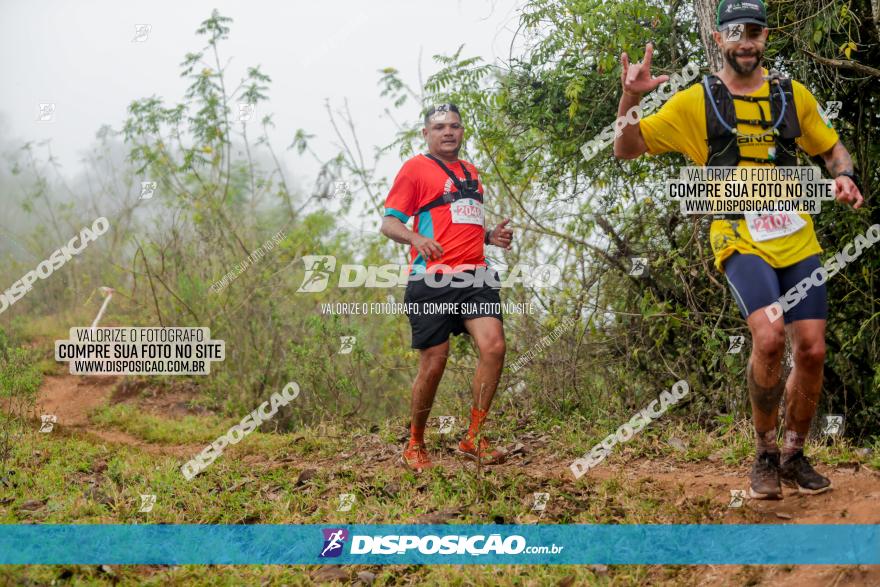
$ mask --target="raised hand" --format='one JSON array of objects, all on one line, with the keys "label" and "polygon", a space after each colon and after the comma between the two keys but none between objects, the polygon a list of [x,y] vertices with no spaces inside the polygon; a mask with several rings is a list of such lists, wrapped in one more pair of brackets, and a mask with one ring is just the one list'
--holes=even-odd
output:
[{"label": "raised hand", "polygon": [[621,62],[622,66],[621,81],[624,92],[641,96],[655,89],[656,87],[670,79],[668,75],[663,75],[656,77],[652,77],[650,71],[653,53],[653,44],[649,42],[646,46],[645,56],[643,61],[631,65],[626,51],[621,54]]}]

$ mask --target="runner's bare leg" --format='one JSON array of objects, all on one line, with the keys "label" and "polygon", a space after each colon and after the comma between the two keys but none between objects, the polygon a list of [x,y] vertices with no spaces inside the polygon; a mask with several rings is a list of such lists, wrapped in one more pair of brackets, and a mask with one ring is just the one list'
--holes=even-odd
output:
[{"label": "runner's bare leg", "polygon": [[444,371],[449,352],[449,340],[439,344],[420,351],[419,369],[412,388],[411,417],[411,426],[421,430],[425,428],[435,396],[438,387]]},{"label": "runner's bare leg", "polygon": [[801,449],[816,411],[822,387],[825,352],[825,333],[826,321],[821,319],[797,320],[790,325],[794,366],[788,378],[786,389],[785,432],[783,451],[783,459]]},{"label": "runner's bare leg", "polygon": [[478,350],[479,356],[477,367],[472,384],[474,406],[483,411],[488,411],[498,385],[503,367],[506,350],[502,321],[493,317],[479,317],[464,321],[465,327],[474,340]]},{"label": "runner's bare leg", "polygon": [[762,307],[751,313],[747,319],[752,339],[752,349],[747,372],[747,380],[752,409],[752,418],[755,429],[758,452],[778,452],[776,441],[776,433],[779,403],[783,393],[782,370],[782,360],[785,348],[785,333],[784,322],[781,318],[772,323]]}]

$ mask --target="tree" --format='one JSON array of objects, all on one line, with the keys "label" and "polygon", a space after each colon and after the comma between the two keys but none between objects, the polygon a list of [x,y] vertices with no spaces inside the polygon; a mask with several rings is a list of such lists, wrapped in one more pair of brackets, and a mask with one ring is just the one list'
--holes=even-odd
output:
[{"label": "tree", "polygon": [[697,18],[701,41],[704,47],[710,70],[714,72],[720,70],[722,66],[722,56],[713,38],[712,32],[715,31],[716,23],[715,19],[717,2],[714,0],[694,0],[694,8]]}]

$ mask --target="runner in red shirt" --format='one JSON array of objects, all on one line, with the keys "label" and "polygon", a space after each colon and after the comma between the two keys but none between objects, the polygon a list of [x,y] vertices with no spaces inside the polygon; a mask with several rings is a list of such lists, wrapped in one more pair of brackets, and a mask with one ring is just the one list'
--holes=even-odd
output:
[{"label": "runner in red shirt", "polygon": [[[473,337],[479,353],[479,359],[472,385],[473,403],[470,426],[466,437],[459,442],[460,453],[484,464],[494,464],[504,459],[503,451],[493,449],[480,432],[498,384],[506,351],[496,273],[487,267],[484,256],[484,244],[491,244],[510,249],[513,235],[505,220],[490,231],[484,230],[483,191],[475,166],[458,159],[463,137],[463,126],[458,108],[453,104],[442,104],[431,109],[426,115],[422,133],[427,143],[428,153],[415,156],[406,162],[398,174],[387,198],[381,233],[394,241],[411,245],[412,269],[404,300],[412,329],[412,347],[420,350],[419,370],[412,389],[411,436],[400,462],[411,470],[420,471],[431,466],[424,442],[424,430],[448,356],[450,335],[468,333]],[[414,216],[413,231],[405,225]]]}]

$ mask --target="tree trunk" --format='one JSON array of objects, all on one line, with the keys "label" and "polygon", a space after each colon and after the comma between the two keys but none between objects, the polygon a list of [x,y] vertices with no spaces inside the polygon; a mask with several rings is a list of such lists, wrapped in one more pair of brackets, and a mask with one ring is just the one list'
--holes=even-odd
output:
[{"label": "tree trunk", "polygon": [[875,31],[877,34],[878,39],[880,39],[880,0],[871,0],[872,13],[875,26]]},{"label": "tree trunk", "polygon": [[706,52],[707,62],[712,73],[716,72],[720,70],[722,66],[722,57],[718,48],[713,38],[712,33],[715,29],[715,20],[716,6],[715,0],[694,0],[694,6],[699,25],[700,36]]}]

